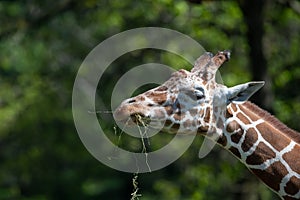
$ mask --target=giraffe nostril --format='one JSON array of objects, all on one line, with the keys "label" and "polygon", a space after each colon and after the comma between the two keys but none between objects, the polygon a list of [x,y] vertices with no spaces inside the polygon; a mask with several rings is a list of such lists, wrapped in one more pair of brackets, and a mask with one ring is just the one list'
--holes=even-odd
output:
[{"label": "giraffe nostril", "polygon": [[131,103],[133,103],[137,101],[133,99],[128,101],[129,105]]}]

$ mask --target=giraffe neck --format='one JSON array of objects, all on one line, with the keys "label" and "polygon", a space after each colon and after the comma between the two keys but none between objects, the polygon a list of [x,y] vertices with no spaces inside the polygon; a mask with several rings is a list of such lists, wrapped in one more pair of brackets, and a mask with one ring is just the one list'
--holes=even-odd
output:
[{"label": "giraffe neck", "polygon": [[227,118],[225,123],[224,134],[222,138],[220,138],[218,142],[240,159],[251,171],[267,185],[285,199],[300,199],[300,134],[290,129],[268,113],[250,102],[246,102],[242,104],[230,104],[227,109]]}]

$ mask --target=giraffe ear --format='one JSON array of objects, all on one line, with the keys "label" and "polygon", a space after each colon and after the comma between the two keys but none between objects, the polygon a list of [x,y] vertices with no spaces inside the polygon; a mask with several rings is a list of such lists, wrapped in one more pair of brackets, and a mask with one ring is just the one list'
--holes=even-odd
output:
[{"label": "giraffe ear", "polygon": [[263,86],[265,82],[263,81],[259,81],[257,82],[250,82],[243,84],[238,85],[227,89],[226,94],[227,98],[227,102],[229,103],[234,101],[235,102],[244,102],[246,101],[256,92]]}]

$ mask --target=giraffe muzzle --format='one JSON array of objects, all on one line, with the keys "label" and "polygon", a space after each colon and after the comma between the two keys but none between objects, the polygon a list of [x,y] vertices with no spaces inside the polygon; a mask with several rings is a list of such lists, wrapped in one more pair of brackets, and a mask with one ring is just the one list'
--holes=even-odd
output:
[{"label": "giraffe muzzle", "polygon": [[136,114],[131,114],[130,117],[131,119],[136,125],[141,126],[147,126],[151,121],[150,117],[148,117],[141,113],[134,113]]}]

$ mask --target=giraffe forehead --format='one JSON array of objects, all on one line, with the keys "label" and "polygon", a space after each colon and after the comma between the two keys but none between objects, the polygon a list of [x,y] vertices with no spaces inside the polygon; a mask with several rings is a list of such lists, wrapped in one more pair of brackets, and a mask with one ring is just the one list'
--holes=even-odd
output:
[{"label": "giraffe forehead", "polygon": [[[191,73],[185,70],[179,70],[172,75],[170,79],[165,82],[165,83],[158,87],[148,91],[143,94],[147,99],[157,105],[162,105],[167,102],[171,103],[175,103],[176,100],[180,100],[180,104],[183,106],[189,105],[190,101],[193,100],[193,105],[197,103],[197,95],[204,95],[206,103],[212,102],[213,97],[215,89],[217,85],[214,81],[208,82],[204,81],[198,76],[194,73]],[[202,105],[199,104],[200,108]],[[152,106],[151,104],[148,105]]]},{"label": "giraffe forehead", "polygon": [[[182,96],[182,93],[189,94],[185,92],[190,91],[192,99],[196,100],[196,97],[193,91],[198,90],[198,93],[202,93],[203,95],[207,93],[206,88],[201,84],[200,84],[196,82],[200,80],[192,79],[189,80],[189,81],[178,79],[175,84],[168,84],[168,82],[167,82],[160,86],[135,97],[136,102],[154,103],[160,105],[164,104],[166,102],[174,103],[176,99]],[[179,98],[183,100],[185,98]],[[180,102],[183,103],[182,101]]]},{"label": "giraffe forehead", "polygon": [[191,73],[185,70],[180,70],[177,72],[173,73],[173,74],[170,79],[163,84],[166,87],[170,90],[179,89],[185,88],[183,89],[185,89],[197,87],[207,87],[207,82],[200,77],[195,74],[196,73]]}]

